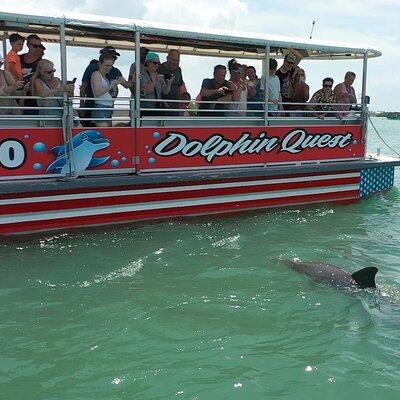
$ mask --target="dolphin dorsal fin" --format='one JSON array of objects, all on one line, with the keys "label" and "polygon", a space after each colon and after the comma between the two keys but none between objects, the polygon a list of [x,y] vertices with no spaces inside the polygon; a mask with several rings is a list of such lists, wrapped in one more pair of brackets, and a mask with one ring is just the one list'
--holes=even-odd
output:
[{"label": "dolphin dorsal fin", "polygon": [[379,270],[375,267],[368,267],[360,270],[352,274],[352,277],[357,284],[361,289],[369,288],[376,289],[375,278],[375,276],[378,271]]}]

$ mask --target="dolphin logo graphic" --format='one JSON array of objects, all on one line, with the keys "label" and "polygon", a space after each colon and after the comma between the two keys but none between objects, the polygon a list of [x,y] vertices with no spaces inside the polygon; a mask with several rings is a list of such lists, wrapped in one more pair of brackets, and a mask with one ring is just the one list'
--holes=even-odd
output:
[{"label": "dolphin logo graphic", "polygon": [[85,171],[87,168],[94,167],[104,164],[111,156],[97,158],[93,156],[96,151],[106,148],[110,145],[110,141],[102,136],[100,132],[92,130],[85,130],[74,136],[72,142],[72,157],[67,158],[65,152],[66,150],[65,145],[59,145],[54,147],[51,151],[56,154],[57,158],[47,168],[46,173],[64,173]]}]

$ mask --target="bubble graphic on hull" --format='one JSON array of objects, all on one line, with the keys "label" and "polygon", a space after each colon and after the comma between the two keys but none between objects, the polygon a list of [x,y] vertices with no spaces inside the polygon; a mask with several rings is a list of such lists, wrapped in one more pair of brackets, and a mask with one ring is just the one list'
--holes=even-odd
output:
[{"label": "bubble graphic on hull", "polygon": [[43,168],[42,164],[38,163],[34,163],[36,164],[33,164],[33,169],[36,170],[41,170]]},{"label": "bubble graphic on hull", "polygon": [[44,152],[46,149],[46,145],[44,143],[40,142],[36,142],[33,146],[33,150],[37,152]]},{"label": "bubble graphic on hull", "polygon": [[148,160],[149,164],[155,164],[156,163],[156,159],[152,157],[151,156]]},{"label": "bubble graphic on hull", "polygon": [[115,159],[111,161],[111,166],[115,168],[119,166],[120,164],[121,163],[117,160]]}]

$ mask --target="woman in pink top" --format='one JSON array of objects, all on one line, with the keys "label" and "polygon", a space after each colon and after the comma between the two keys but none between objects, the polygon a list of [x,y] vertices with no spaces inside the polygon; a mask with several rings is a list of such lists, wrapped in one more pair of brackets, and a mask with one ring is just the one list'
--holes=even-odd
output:
[{"label": "woman in pink top", "polygon": [[[304,69],[297,67],[292,75],[294,92],[293,91],[292,102],[295,103],[307,103],[310,97],[309,92],[309,86],[306,82],[306,75]],[[305,104],[299,105],[293,104],[295,105],[289,105],[288,109],[293,110],[305,111],[307,106]],[[289,114],[294,117],[305,117],[307,113],[297,112],[293,112]]]},{"label": "woman in pink top", "polygon": [[[335,98],[337,103],[344,103],[351,104],[356,103],[356,98],[355,91],[352,85],[356,77],[355,73],[351,71],[347,71],[345,75],[344,82],[338,84],[334,89]],[[341,118],[349,113],[344,111],[350,110],[350,105],[337,105],[334,109],[340,111],[337,116]]]}]

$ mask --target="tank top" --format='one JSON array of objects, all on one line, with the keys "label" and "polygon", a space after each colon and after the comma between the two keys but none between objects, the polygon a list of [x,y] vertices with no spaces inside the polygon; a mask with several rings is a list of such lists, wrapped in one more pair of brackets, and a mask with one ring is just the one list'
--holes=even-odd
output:
[{"label": "tank top", "polygon": [[28,53],[20,55],[20,57],[21,65],[22,69],[30,69],[30,72],[28,73],[24,76],[24,80],[27,82],[30,82],[33,74],[36,71],[38,63],[39,63],[40,59],[38,59],[33,62],[29,63],[25,61],[25,57],[24,56]]},{"label": "tank top", "polygon": [[[246,116],[247,106],[247,102],[248,90],[246,86],[244,91],[242,89],[238,102],[235,103],[237,104],[227,104],[226,107],[227,110],[232,110],[225,113],[228,116]],[[237,85],[230,81],[233,85],[237,88]]]},{"label": "tank top", "polygon": [[[346,86],[343,82],[338,85],[339,87],[339,97],[337,100],[338,103],[349,103],[349,104],[356,100],[354,88],[350,86],[350,91],[348,91]],[[334,108],[338,110],[346,111],[350,110],[350,105],[341,105],[343,106],[338,105]],[[341,115],[345,115],[347,114],[343,114]]]},{"label": "tank top", "polygon": [[[23,78],[26,83],[31,82],[32,77],[37,68],[37,64],[39,63],[40,59],[35,60],[34,62],[29,63],[25,61],[25,56],[27,53],[20,55],[20,57],[22,69],[30,69],[30,72],[23,77],[25,78]],[[37,107],[38,105],[37,100],[35,99],[25,99],[24,104],[25,106],[30,107]],[[26,95],[27,93],[27,97],[32,95],[32,93],[31,89],[28,89]],[[25,110],[24,113],[28,113],[33,111],[31,111]],[[38,113],[37,112],[36,109],[34,112]]]},{"label": "tank top", "polygon": [[[113,107],[113,100],[112,96],[108,90],[107,92],[100,96],[94,97],[96,97],[95,104],[98,105],[109,107]],[[105,88],[109,86],[111,82],[100,73],[101,77],[100,86],[101,88]],[[93,88],[92,84],[92,90],[94,94]]]},{"label": "tank top", "polygon": [[[39,108],[40,107],[62,107],[62,103],[60,100],[49,97],[41,99],[37,100]],[[56,110],[46,109],[42,108],[38,111],[40,115],[51,115],[62,116],[63,111],[62,109]],[[53,89],[46,83],[46,82],[39,78],[43,84],[44,91],[48,91]],[[60,88],[62,83],[58,80],[56,88]]]}]

